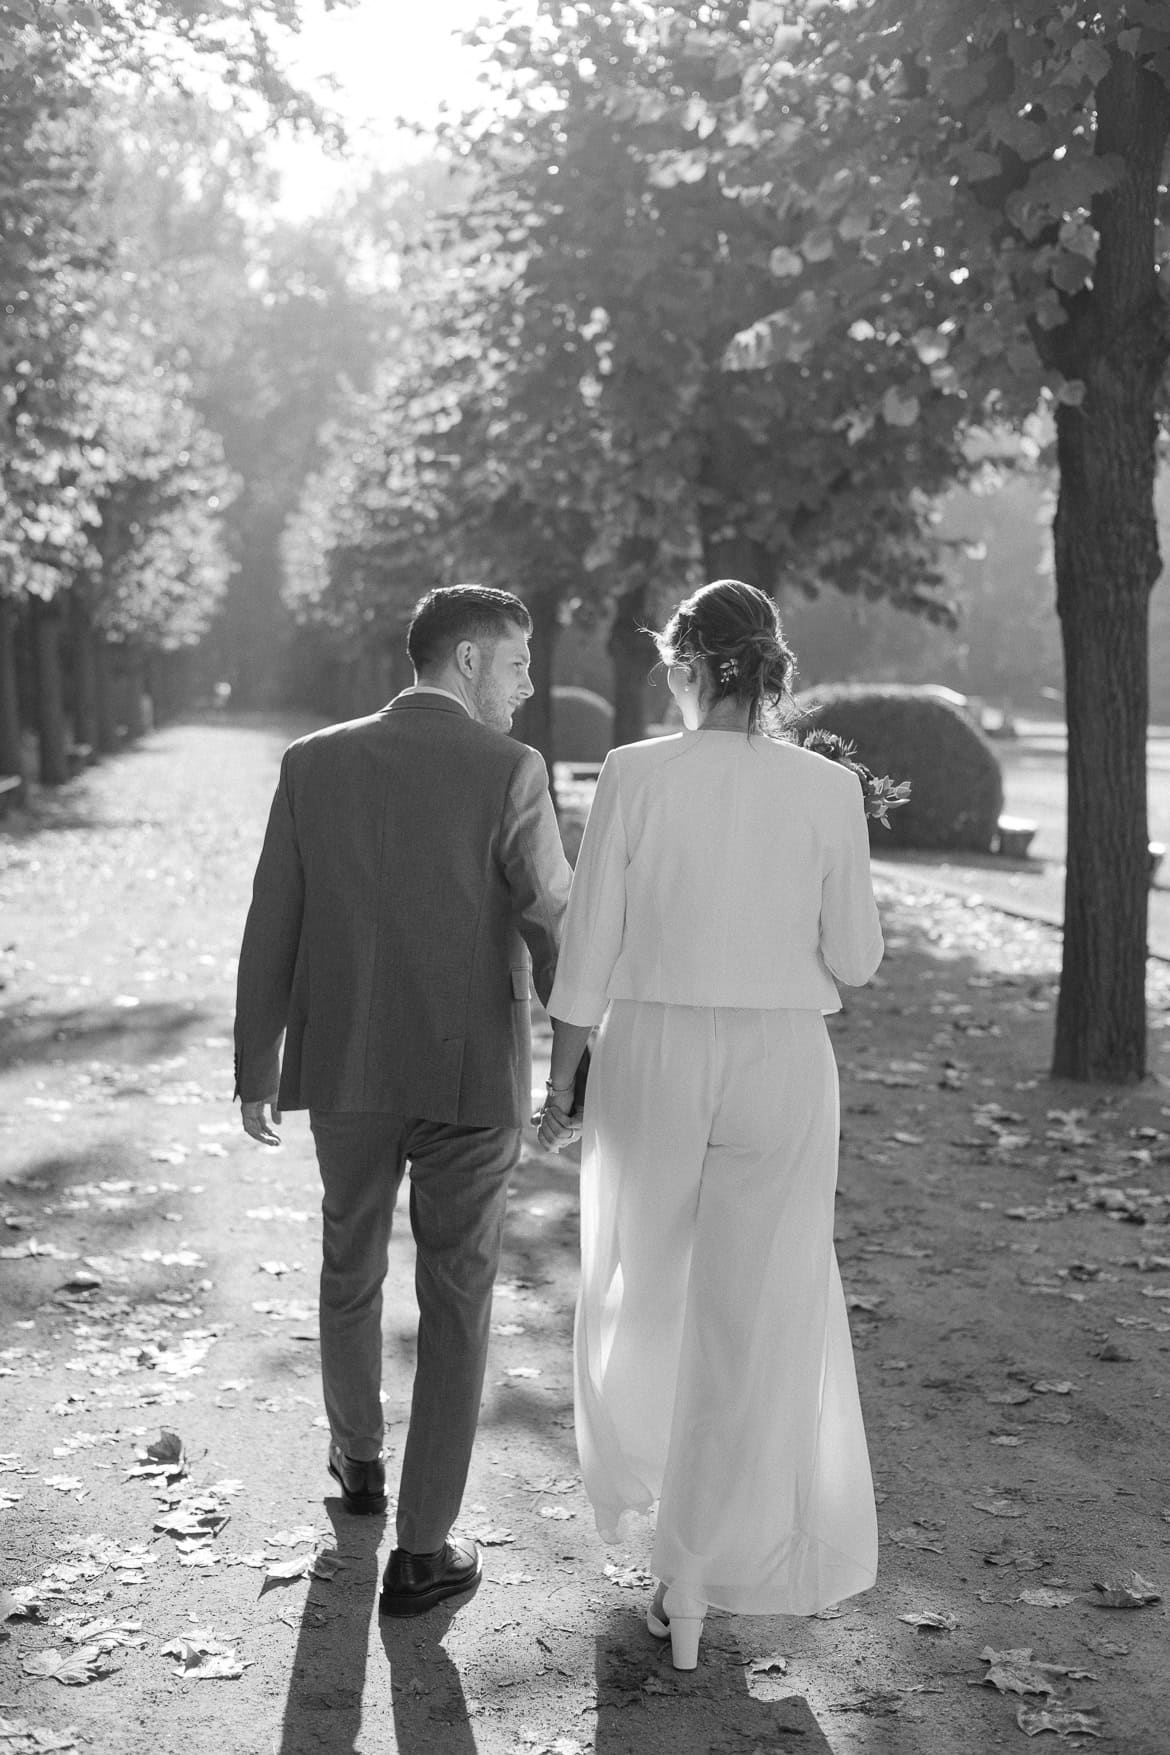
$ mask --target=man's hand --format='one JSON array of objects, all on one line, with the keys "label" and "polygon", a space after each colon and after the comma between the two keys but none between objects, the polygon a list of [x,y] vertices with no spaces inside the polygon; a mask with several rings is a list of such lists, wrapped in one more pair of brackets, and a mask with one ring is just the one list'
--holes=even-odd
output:
[{"label": "man's hand", "polygon": [[[245,1132],[252,1138],[269,1147],[281,1146],[281,1138],[274,1130],[274,1126],[279,1125],[282,1119],[275,1094],[268,1098],[242,1103],[242,1121]],[[271,1105],[271,1126],[265,1113]]]},{"label": "man's hand", "polygon": [[579,1110],[570,1116],[547,1102],[543,1109],[533,1118],[538,1124],[538,1137],[540,1144],[549,1150],[558,1152],[573,1144],[582,1137],[583,1114]]}]

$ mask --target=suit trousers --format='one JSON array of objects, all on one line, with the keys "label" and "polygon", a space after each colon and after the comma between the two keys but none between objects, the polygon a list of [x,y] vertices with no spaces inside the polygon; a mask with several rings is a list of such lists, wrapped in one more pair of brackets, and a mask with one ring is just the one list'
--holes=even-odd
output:
[{"label": "suit trousers", "polygon": [[419,1314],[417,1357],[409,1425],[401,1466],[396,1524],[399,1547],[424,1554],[441,1548],[459,1512],[477,1426],[488,1344],[493,1285],[499,1263],[509,1179],[520,1155],[520,1130],[502,1127],[470,1128],[389,1113],[309,1112],[323,1187],[320,1331],[324,1402],[332,1437],[345,1454],[357,1460],[373,1460],[382,1448],[382,1298],[394,1209],[406,1163],[410,1164],[410,1220],[416,1247],[416,1292]]}]

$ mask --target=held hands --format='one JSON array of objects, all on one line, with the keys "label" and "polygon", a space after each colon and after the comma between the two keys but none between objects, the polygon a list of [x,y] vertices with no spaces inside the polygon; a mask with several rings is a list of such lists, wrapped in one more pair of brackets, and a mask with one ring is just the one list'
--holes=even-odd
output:
[{"label": "held hands", "polygon": [[[254,1101],[243,1101],[242,1106],[242,1121],[245,1132],[252,1138],[269,1147],[279,1147],[282,1142],[274,1127],[280,1125],[282,1118],[275,1093],[271,1097]],[[265,1111],[271,1105],[271,1126]]]},{"label": "held hands", "polygon": [[582,1135],[582,1112],[573,1110],[574,1087],[557,1090],[551,1084],[546,1087],[546,1097],[543,1107],[531,1118],[538,1128],[538,1142],[547,1149],[559,1152],[579,1140]]}]

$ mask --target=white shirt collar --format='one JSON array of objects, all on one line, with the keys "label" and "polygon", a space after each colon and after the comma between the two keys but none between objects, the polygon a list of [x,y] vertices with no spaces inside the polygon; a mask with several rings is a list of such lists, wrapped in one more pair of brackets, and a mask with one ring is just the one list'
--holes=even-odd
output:
[{"label": "white shirt collar", "polygon": [[401,691],[402,694],[409,694],[432,693],[440,695],[457,702],[463,710],[471,716],[464,701],[452,691],[433,685],[422,683],[416,683]]}]

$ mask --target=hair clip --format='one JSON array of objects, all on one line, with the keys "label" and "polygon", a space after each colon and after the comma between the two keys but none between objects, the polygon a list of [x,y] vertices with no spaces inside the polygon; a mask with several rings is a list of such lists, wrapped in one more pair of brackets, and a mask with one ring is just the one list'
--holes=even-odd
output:
[{"label": "hair clip", "polygon": [[722,661],[718,667],[718,675],[721,682],[726,685],[736,681],[739,675],[738,665],[734,659],[729,658]]}]

